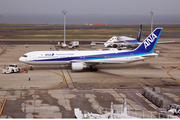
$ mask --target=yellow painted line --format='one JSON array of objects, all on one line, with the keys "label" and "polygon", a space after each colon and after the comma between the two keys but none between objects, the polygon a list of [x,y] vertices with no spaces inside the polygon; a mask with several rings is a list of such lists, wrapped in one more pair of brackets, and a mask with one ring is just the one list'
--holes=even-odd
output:
[{"label": "yellow painted line", "polygon": [[[49,70],[44,70],[46,71],[54,73],[59,75],[63,78],[63,82],[57,86],[54,87],[46,90],[34,93],[21,96],[12,97],[10,98],[6,98],[7,99],[11,99],[23,97],[34,95],[38,94],[52,90],[57,88],[64,84],[65,80],[65,77],[64,76],[60,74]],[[0,98],[0,99],[4,99],[4,98]]]},{"label": "yellow painted line", "polygon": [[169,69],[167,73],[168,73],[169,76],[176,80],[179,80],[180,82],[180,79],[173,77],[170,73],[171,70],[174,70],[172,69],[173,68]]},{"label": "yellow painted line", "polygon": [[4,101],[0,111],[0,116],[2,112],[5,105],[7,99],[4,99]]},{"label": "yellow painted line", "polygon": [[180,69],[180,67],[175,68],[178,69]]},{"label": "yellow painted line", "polygon": [[166,69],[172,69],[172,67],[168,66],[162,66]]},{"label": "yellow painted line", "polygon": [[1,52],[0,55],[6,50],[6,46]]}]

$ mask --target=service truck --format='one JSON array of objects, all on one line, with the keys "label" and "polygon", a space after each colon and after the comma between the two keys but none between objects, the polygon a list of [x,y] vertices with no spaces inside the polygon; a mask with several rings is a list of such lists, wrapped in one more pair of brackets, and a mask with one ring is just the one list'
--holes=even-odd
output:
[{"label": "service truck", "polygon": [[74,48],[79,47],[79,41],[71,41],[68,46],[68,48]]},{"label": "service truck", "polygon": [[9,64],[9,66],[7,67],[10,71],[12,73],[21,71],[20,70],[20,68],[15,64]]},{"label": "service truck", "polygon": [[3,69],[2,72],[3,73],[15,73],[20,72],[20,68],[15,64],[9,64],[9,66]]}]

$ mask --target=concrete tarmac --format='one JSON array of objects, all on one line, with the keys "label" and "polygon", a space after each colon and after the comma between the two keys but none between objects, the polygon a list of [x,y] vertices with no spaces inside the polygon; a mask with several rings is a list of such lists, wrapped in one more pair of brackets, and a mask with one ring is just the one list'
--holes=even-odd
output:
[{"label": "concrete tarmac", "polygon": [[[0,74],[0,108],[2,111],[0,118],[75,118],[73,108],[79,108],[82,110],[87,110],[88,112],[99,113],[101,107],[109,108],[111,103],[118,104],[123,104],[125,99],[127,100],[128,106],[131,111],[136,110],[143,110],[146,118],[155,117],[157,107],[152,107],[152,105],[146,102],[140,95],[143,87],[150,87],[157,86],[161,87],[164,96],[165,96],[177,104],[180,104],[180,92],[179,85],[180,87],[179,66],[180,61],[179,58],[179,39],[170,39],[176,41],[176,43],[166,44],[157,44],[155,50],[160,52],[159,58],[157,57],[143,61],[125,64],[107,64],[97,65],[98,71],[96,72],[90,72],[88,68],[81,72],[72,72],[69,66],[61,65],[55,65],[33,66],[34,70],[26,73],[22,73]],[[13,63],[17,64],[19,67],[23,68],[29,65],[19,62],[19,57],[28,52],[33,51],[51,50],[56,50],[56,44],[30,44],[26,49],[25,44],[12,44],[2,44],[6,50],[0,49],[0,52],[3,51],[0,57],[0,68],[2,68],[6,65]],[[102,44],[98,44],[95,46],[91,46],[88,44],[82,44],[77,50],[87,50],[104,49]],[[164,41],[169,39],[159,39],[160,41]],[[4,107],[2,107],[6,98],[6,101]],[[62,50],[70,50],[68,49],[59,49]],[[142,111],[138,113],[142,115]],[[29,77],[32,79],[29,81]]]}]

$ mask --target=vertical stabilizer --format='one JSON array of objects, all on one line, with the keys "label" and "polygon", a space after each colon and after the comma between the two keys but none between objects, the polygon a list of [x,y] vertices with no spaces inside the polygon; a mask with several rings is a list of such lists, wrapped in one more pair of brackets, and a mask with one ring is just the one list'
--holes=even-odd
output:
[{"label": "vertical stabilizer", "polygon": [[141,35],[142,29],[142,25],[141,23],[139,30],[139,32],[137,38],[138,42],[141,42]]},{"label": "vertical stabilizer", "polygon": [[163,28],[156,28],[143,42],[139,45],[137,49],[134,50],[136,51],[151,52],[153,52],[155,47],[160,35]]}]

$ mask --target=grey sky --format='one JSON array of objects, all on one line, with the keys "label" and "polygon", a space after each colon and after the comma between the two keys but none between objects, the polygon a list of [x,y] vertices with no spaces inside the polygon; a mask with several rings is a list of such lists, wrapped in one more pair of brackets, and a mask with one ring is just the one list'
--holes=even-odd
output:
[{"label": "grey sky", "polygon": [[0,15],[3,14],[10,13],[14,14],[18,13],[31,14],[63,14],[61,13],[64,9],[68,11],[68,14],[86,14],[84,13],[93,14],[116,14],[120,15],[125,14],[135,14],[139,15],[150,14],[149,12],[152,10],[157,14],[175,14],[179,15],[180,13],[180,9],[179,4],[180,6],[180,0],[0,0]]}]

